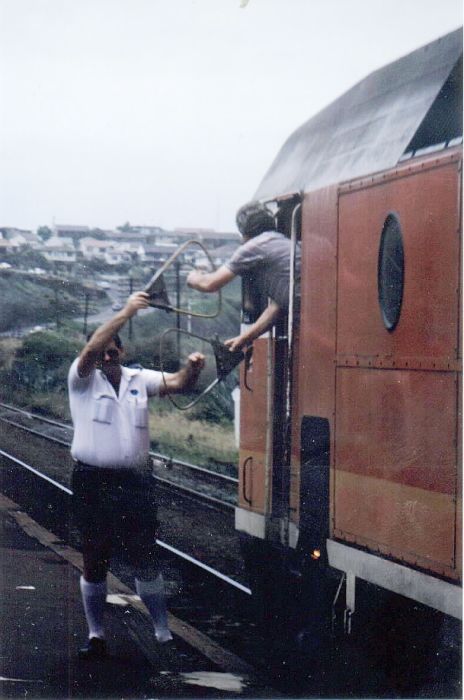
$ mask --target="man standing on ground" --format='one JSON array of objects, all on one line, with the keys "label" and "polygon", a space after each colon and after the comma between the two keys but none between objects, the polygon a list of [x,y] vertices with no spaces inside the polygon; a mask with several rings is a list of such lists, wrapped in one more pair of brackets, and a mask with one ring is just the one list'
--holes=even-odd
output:
[{"label": "man standing on ground", "polygon": [[106,577],[112,548],[117,545],[134,570],[136,590],[152,616],[157,640],[162,643],[173,639],[168,627],[163,577],[155,554],[157,527],[154,481],[149,468],[148,397],[187,390],[194,385],[204,365],[204,355],[192,352],[185,367],[173,374],[165,374],[163,380],[161,372],[123,367],[120,363],[124,353],[118,332],[137,311],[148,307],[148,295],[143,292],[131,294],[122,310],[93,333],[79,356],[71,365],[68,378],[70,405],[74,431],[71,453],[76,462],[72,480],[74,508],[81,536],[84,568],[80,583],[85,614],[89,629],[89,642],[79,653],[81,658],[96,658],[105,656],[106,650],[103,616],[106,597]]}]

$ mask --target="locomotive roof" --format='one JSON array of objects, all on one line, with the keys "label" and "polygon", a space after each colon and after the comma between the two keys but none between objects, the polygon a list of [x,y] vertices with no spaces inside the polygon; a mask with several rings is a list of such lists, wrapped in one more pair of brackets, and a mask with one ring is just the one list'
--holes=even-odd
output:
[{"label": "locomotive roof", "polygon": [[394,167],[406,152],[462,136],[462,27],[372,73],[298,128],[284,144],[261,183],[254,198],[264,200],[295,192],[311,190]]}]

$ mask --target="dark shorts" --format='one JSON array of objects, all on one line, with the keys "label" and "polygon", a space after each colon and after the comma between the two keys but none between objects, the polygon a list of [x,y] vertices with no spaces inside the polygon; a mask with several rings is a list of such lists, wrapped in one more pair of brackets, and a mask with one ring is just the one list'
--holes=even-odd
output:
[{"label": "dark shorts", "polygon": [[103,469],[77,463],[74,469],[72,479],[73,501],[73,512],[75,523],[80,532],[83,546],[100,547],[112,550],[116,548],[132,563],[137,563],[140,558],[151,556],[155,550],[158,525],[154,478],[150,475],[126,469]]}]

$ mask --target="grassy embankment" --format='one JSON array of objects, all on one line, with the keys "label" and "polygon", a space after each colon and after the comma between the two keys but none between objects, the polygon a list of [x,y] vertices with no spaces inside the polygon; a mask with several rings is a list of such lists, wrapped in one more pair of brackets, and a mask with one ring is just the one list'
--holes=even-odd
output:
[{"label": "grassy embankment", "polygon": [[[15,331],[25,327],[44,324],[54,323],[58,326],[67,319],[83,314],[85,294],[85,287],[77,281],[57,278],[53,279],[15,271],[7,270],[0,273],[0,296],[2,300],[0,307],[0,332]],[[106,294],[101,290],[94,290],[93,295],[94,299],[93,303],[97,309],[105,304]]]},{"label": "grassy embankment", "polygon": [[[82,330],[79,324],[67,318],[65,305],[62,301],[60,329],[30,334],[21,339],[11,338],[0,339],[0,400],[17,404],[61,420],[69,420],[66,377],[69,366],[83,344]],[[234,441],[233,408],[229,390],[221,384],[219,389],[198,403],[195,407],[184,412],[176,410],[167,399],[156,399],[151,402],[150,424],[153,449],[164,454],[207,466],[213,463],[218,469],[233,473],[238,457]],[[162,331],[175,325],[175,315],[157,310],[150,314],[133,319],[131,341],[128,326],[122,332],[127,354],[127,364],[138,362],[147,368],[160,369],[159,335]],[[194,332],[207,337],[217,333],[222,340],[238,332],[239,304],[237,286],[226,293],[221,314],[217,319],[193,319]],[[14,295],[7,295],[2,306],[3,318],[12,317],[7,307],[13,298],[17,314],[26,308],[37,313],[25,315],[35,324],[47,321],[47,314],[40,314],[39,309],[48,311],[42,299],[50,295],[42,282],[34,288],[34,283],[28,280],[26,284],[15,285]],[[194,348],[206,351],[209,371],[208,382],[213,373],[214,362],[207,345],[182,335],[179,344],[181,363]],[[175,334],[170,334],[165,346],[164,367],[169,370],[175,369],[175,360],[168,354],[175,350]],[[76,314],[76,298],[69,293],[69,307]],[[236,380],[232,374],[228,382],[230,390]],[[184,317],[181,327],[187,327]]]}]

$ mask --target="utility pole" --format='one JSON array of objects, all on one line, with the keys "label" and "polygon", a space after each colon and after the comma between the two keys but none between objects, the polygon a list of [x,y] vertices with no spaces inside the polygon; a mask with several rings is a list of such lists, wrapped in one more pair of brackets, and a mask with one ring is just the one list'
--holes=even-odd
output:
[{"label": "utility pole", "polygon": [[84,314],[83,335],[86,336],[87,334],[87,322],[89,307],[89,293],[87,290],[85,293],[85,301]]},{"label": "utility pole", "polygon": [[[180,289],[180,262],[176,260],[175,264],[176,280],[176,308],[179,309],[180,307],[181,294]],[[180,364],[180,335],[179,331],[181,327],[181,322],[180,315],[179,311],[176,311],[176,319],[177,339],[177,359]]]},{"label": "utility pole", "polygon": [[55,304],[55,316],[56,328],[59,329],[60,327],[60,318],[59,314],[60,314],[58,298],[58,290],[56,286],[55,286],[54,290]]},{"label": "utility pole", "polygon": [[[189,313],[187,316],[187,330],[190,334],[192,331],[192,317]],[[189,312],[191,309],[191,301],[189,297],[187,300],[187,308]]]},{"label": "utility pole", "polygon": [[[131,342],[133,335],[132,316],[129,320],[129,339]],[[133,279],[131,276],[129,279],[129,297],[133,292]]]}]

